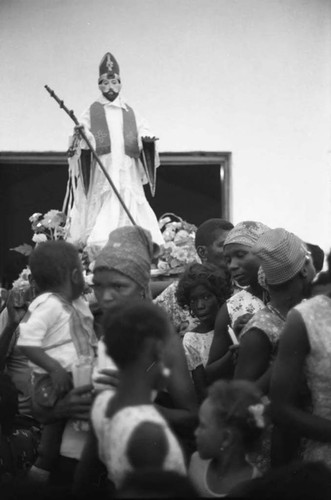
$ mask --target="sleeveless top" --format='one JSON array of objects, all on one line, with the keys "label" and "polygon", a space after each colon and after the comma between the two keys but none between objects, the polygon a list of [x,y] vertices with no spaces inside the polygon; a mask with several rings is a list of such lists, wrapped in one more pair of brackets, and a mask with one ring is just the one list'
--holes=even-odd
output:
[{"label": "sleeveless top", "polygon": [[[135,430],[140,424],[148,422],[158,424],[164,432],[168,447],[168,451],[164,459],[162,470],[167,470],[174,471],[186,476],[186,468],[182,451],[174,435],[165,420],[152,404],[125,407],[117,412],[110,418],[105,415],[110,401],[114,394],[113,391],[109,391],[105,390],[97,396],[93,405],[91,416],[93,427],[97,436],[99,456],[102,461],[107,467],[109,479],[115,484],[116,488],[120,487],[127,474],[134,471],[134,468],[130,462],[127,455],[127,451],[130,439]],[[153,444],[146,442],[146,450]]]},{"label": "sleeveless top", "polygon": [[243,328],[240,334],[239,338],[241,339],[247,332],[253,328],[259,329],[261,331],[265,334],[270,342],[272,348],[271,359],[274,359],[276,352],[280,335],[285,323],[285,319],[276,313],[274,309],[268,305],[262,309],[258,310],[254,315],[247,323]]},{"label": "sleeveless top", "polygon": [[[318,295],[306,301],[295,307],[300,314],[305,325],[310,346],[310,351],[306,359],[304,368],[308,386],[311,394],[312,414],[331,420],[331,310],[331,299],[323,295]],[[303,444],[304,450],[303,455],[305,460],[313,461],[320,460],[324,462],[327,466],[331,467],[331,443],[324,443],[307,439]]]}]

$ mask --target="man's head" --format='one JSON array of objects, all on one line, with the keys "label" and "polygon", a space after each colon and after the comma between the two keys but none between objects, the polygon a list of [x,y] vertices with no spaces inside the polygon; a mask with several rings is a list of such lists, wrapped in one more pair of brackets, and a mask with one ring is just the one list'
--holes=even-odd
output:
[{"label": "man's head", "polygon": [[205,221],[198,227],[195,238],[195,247],[200,258],[203,263],[210,263],[216,265],[223,263],[223,244],[230,230],[234,227],[232,223],[226,220],[219,218],[213,218]]},{"label": "man's head", "polygon": [[105,97],[110,101],[114,101],[118,95],[121,89],[121,81],[119,73],[119,66],[115,58],[111,53],[107,52],[101,61],[99,68],[99,74],[98,85],[100,90]]}]

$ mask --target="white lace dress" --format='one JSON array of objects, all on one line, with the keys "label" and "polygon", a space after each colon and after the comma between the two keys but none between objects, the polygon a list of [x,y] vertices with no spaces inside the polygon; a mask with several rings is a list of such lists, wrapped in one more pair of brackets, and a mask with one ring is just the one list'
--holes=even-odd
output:
[{"label": "white lace dress", "polygon": [[[312,414],[331,420],[331,299],[323,295],[319,295],[302,303],[295,308],[300,314],[305,324],[310,346],[310,352],[306,359],[305,372],[308,386],[311,392],[312,408]],[[321,460],[331,468],[331,443],[324,443],[305,439],[303,456],[306,461],[314,461]]]},{"label": "white lace dress", "polygon": [[[173,471],[186,476],[186,468],[182,451],[178,442],[165,420],[152,404],[125,407],[110,418],[106,417],[106,413],[109,402],[114,395],[113,391],[109,391],[105,390],[97,396],[93,405],[91,416],[93,427],[97,437],[99,456],[102,461],[107,467],[109,479],[115,484],[116,488],[120,487],[127,474],[135,470],[128,457],[127,452],[129,442],[132,435],[139,425],[143,423],[149,422],[158,424],[163,429],[168,445],[168,451],[164,460],[162,469]],[[146,450],[154,443],[145,442]]]}]

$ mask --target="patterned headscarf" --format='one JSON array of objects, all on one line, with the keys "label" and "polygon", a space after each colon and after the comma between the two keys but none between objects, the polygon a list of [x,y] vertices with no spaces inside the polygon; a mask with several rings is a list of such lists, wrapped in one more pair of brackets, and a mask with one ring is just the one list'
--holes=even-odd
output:
[{"label": "patterned headscarf", "polygon": [[116,229],[110,233],[108,241],[100,252],[95,261],[94,272],[98,269],[103,268],[117,271],[132,279],[144,290],[146,298],[150,296],[149,285],[151,270],[151,263],[153,258],[157,253],[159,249],[158,245],[152,242],[150,232],[139,226],[125,226]]},{"label": "patterned headscarf", "polygon": [[308,251],[302,240],[298,237],[282,228],[277,228],[265,232],[258,240],[252,249],[252,252],[259,257],[263,271],[264,271],[267,285],[276,285],[284,283],[293,278],[302,268],[309,257]]},{"label": "patterned headscarf", "polygon": [[239,223],[229,232],[223,246],[230,244],[239,244],[244,245],[252,248],[261,235],[270,229],[269,227],[260,222],[254,221],[244,221]]}]

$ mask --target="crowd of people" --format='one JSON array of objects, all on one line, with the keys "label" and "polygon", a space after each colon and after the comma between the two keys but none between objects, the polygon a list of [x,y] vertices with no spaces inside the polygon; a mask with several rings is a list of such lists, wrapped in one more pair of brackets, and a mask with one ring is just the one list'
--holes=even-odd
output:
[{"label": "crowd of people", "polygon": [[98,253],[93,264],[92,285],[85,282],[79,252],[73,244],[63,240],[38,242],[29,259],[31,292],[24,303],[18,304],[10,289],[0,315],[0,489],[13,500],[66,498],[74,500],[117,498],[235,497],[242,498],[330,498],[331,489],[331,257],[326,258],[326,271],[318,247],[304,242],[296,235],[283,228],[272,229],[259,221],[244,221],[235,225],[222,219],[211,219],[198,226],[195,238],[197,261],[188,264],[182,274],[161,291],[151,280],[151,266],[157,259],[160,249],[148,231],[137,225],[123,226],[111,231],[107,242]]}]

